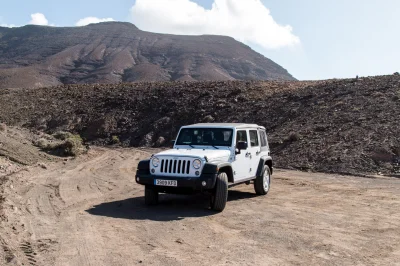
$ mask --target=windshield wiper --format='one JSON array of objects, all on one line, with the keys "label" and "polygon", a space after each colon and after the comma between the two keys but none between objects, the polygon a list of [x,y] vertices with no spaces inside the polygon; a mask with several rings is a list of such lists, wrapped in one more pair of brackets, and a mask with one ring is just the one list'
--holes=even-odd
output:
[{"label": "windshield wiper", "polygon": [[210,145],[216,149],[220,149],[214,145]]}]

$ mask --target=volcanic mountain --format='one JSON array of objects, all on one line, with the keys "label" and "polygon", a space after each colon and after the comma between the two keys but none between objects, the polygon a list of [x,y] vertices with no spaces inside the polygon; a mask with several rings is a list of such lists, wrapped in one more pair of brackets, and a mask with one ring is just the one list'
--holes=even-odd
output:
[{"label": "volcanic mountain", "polygon": [[292,76],[282,67],[240,42],[230,37],[210,35],[192,36],[183,36],[151,33],[139,30],[134,24],[118,22],[107,22],[80,27],[54,27],[29,25],[17,28],[8,28],[0,27],[0,88],[35,87],[41,87],[66,84],[97,83],[114,83],[140,81],[195,81],[218,80],[295,80]]}]

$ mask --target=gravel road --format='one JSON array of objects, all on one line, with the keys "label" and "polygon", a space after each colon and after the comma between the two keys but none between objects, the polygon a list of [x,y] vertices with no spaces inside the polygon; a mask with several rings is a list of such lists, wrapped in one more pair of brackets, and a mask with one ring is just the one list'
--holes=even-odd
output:
[{"label": "gravel road", "polygon": [[205,195],[191,196],[161,195],[161,205],[150,208],[144,206],[143,188],[133,181],[137,163],[140,159],[148,157],[151,151],[136,149],[118,149],[92,148],[88,154],[72,160],[25,168],[1,181],[3,193],[0,223],[0,265],[224,265],[400,265],[400,180],[395,178],[367,178],[278,170],[273,175],[271,192],[266,196],[256,196],[252,186],[242,185],[231,189],[226,209],[221,214],[208,210],[208,199]]}]

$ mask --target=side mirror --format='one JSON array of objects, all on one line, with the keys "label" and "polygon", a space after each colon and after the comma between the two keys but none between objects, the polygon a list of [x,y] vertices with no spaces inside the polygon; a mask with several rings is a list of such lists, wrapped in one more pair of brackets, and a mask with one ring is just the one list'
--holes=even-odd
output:
[{"label": "side mirror", "polygon": [[248,143],[244,141],[239,141],[237,144],[236,150],[236,154],[240,154],[241,152],[241,150],[246,150],[248,147]]},{"label": "side mirror", "polygon": [[244,141],[239,141],[237,147],[239,150],[246,150],[248,147],[248,143]]}]

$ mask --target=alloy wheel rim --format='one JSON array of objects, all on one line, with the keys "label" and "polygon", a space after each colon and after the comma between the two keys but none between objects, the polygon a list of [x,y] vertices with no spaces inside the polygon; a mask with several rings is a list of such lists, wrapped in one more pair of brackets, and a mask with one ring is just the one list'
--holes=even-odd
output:
[{"label": "alloy wheel rim", "polygon": [[264,187],[265,191],[268,191],[269,190],[269,186],[270,178],[269,171],[267,170],[265,170],[264,175]]}]

